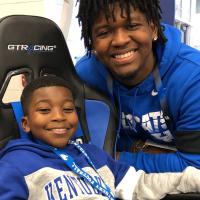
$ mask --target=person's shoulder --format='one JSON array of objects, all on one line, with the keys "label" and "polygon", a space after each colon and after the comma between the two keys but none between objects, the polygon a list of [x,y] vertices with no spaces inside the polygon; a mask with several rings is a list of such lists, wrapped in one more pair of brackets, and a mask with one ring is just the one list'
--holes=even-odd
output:
[{"label": "person's shoulder", "polygon": [[161,74],[165,74],[167,70],[170,75],[173,71],[173,77],[177,76],[176,77],[180,75],[182,78],[186,79],[193,76],[196,76],[195,73],[199,74],[200,70],[200,51],[186,44],[181,41],[181,35],[180,30],[173,26],[165,24],[162,24],[164,28],[164,33],[166,37],[167,41],[165,45],[164,52],[161,51],[160,53],[158,50],[158,56],[162,52],[162,57],[161,60],[162,60],[160,68]]},{"label": "person's shoulder", "polygon": [[[174,61],[172,69],[173,72],[171,74],[169,80],[171,80],[173,85],[174,86],[170,88],[172,89],[173,88],[175,89],[180,88],[182,89],[178,92],[183,91],[183,86],[192,86],[194,83],[199,85],[200,83],[199,81],[200,77],[200,52],[193,48],[187,45],[183,44],[176,59]],[[170,75],[170,71],[169,69],[169,73]]]},{"label": "person's shoulder", "polygon": [[89,56],[90,55],[84,55],[79,61],[78,60],[76,64],[75,65],[75,69],[78,74],[83,80],[87,80],[90,75],[95,73],[96,70],[94,66],[97,66],[97,62],[95,57],[93,55]]},{"label": "person's shoulder", "polygon": [[191,68],[193,65],[194,67],[198,67],[200,70],[200,51],[197,49],[186,44],[182,44],[179,54],[180,59],[182,59],[186,61],[190,64],[191,64]]},{"label": "person's shoulder", "polygon": [[1,161],[7,163],[7,164],[12,166],[17,169],[25,176],[35,172],[41,169],[50,165],[52,158],[54,159],[57,157],[49,147],[48,149],[45,145],[37,143],[36,142],[25,139],[17,139],[19,140],[14,140],[9,143],[2,151],[0,155],[0,157]]},{"label": "person's shoulder", "polygon": [[179,39],[177,40],[181,39],[181,31],[176,27],[169,24],[166,24],[162,23],[161,26],[162,24],[164,34],[166,38],[167,39],[172,36],[174,39]]},{"label": "person's shoulder", "polygon": [[32,163],[32,157],[36,157],[40,156],[40,154],[42,155],[44,148],[43,146],[31,141],[32,140],[26,139],[16,139],[8,142],[8,144],[1,150],[0,155],[0,159],[7,162],[12,163],[19,164],[19,165],[25,160],[31,161]]},{"label": "person's shoulder", "polygon": [[[176,49],[177,53],[177,57],[179,60],[179,62],[187,62],[187,64],[191,64],[191,66],[198,67],[200,66],[200,51],[197,49],[189,45],[182,42],[181,39],[182,38],[180,30],[178,28],[171,25],[166,24],[162,24],[164,28],[164,33],[167,39],[167,43],[170,43],[171,41],[171,47],[178,47],[180,48]],[[179,46],[175,46],[176,43]],[[168,45],[169,47],[169,44]],[[171,52],[172,54],[172,51]]]},{"label": "person's shoulder", "polygon": [[83,56],[77,63],[75,66],[75,69],[80,78],[87,83],[92,86],[104,92],[107,92],[107,87],[106,80],[108,73],[108,72],[104,64],[101,63],[96,56],[92,54],[91,56],[86,56],[88,55]]},{"label": "person's shoulder", "polygon": [[[0,158],[7,156],[9,154],[15,154],[15,153],[19,146],[19,149],[23,143],[24,145],[24,139],[15,139],[8,141],[8,143],[1,149],[0,154]],[[27,141],[26,138],[25,140]]]},{"label": "person's shoulder", "polygon": [[76,69],[78,66],[78,68],[84,65],[85,66],[87,66],[94,63],[98,62],[96,58],[93,54],[89,55],[85,54],[84,56],[79,59],[75,65]]},{"label": "person's shoulder", "polygon": [[104,66],[94,54],[88,55],[87,54],[85,55],[81,58],[77,62],[75,65],[76,71],[79,72],[80,72],[83,68],[85,72],[85,69],[89,68],[92,69],[96,69],[99,65],[100,67]]},{"label": "person's shoulder", "polygon": [[93,56],[92,55],[90,56],[86,54],[84,55],[77,61],[75,65],[78,66],[91,61]]}]

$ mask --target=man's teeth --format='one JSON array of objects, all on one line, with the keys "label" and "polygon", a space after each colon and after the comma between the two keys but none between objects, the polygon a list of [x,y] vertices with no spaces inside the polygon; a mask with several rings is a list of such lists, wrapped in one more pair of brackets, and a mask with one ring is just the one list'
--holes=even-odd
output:
[{"label": "man's teeth", "polygon": [[134,52],[132,51],[129,52],[124,54],[115,55],[115,58],[122,59],[122,58],[126,58],[132,55],[133,55]]}]

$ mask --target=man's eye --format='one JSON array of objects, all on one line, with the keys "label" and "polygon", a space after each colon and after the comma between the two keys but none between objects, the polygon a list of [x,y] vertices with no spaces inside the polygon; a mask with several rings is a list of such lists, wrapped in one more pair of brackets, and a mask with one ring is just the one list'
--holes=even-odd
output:
[{"label": "man's eye", "polygon": [[127,29],[130,30],[135,30],[140,26],[137,24],[133,24],[129,23],[131,24],[127,24]]},{"label": "man's eye", "polygon": [[103,37],[107,36],[110,32],[109,30],[103,30],[105,31],[100,31],[96,33],[96,37]]}]

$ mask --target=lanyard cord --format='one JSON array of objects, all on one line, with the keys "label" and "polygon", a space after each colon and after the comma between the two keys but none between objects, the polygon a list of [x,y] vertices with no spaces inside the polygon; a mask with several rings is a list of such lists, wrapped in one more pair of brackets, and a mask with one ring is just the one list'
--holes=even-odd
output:
[{"label": "lanyard cord", "polygon": [[[118,124],[116,132],[115,145],[114,144],[115,161],[117,158],[117,154],[116,156],[117,148],[117,142],[120,137],[120,133],[122,121],[122,113],[120,101],[120,97],[121,96],[117,95],[117,100],[115,100],[114,94],[113,91],[113,80],[110,74],[108,74],[106,79],[107,85],[107,86],[111,100],[114,105],[116,105],[116,101],[119,103],[118,104]],[[117,88],[117,94],[119,94],[119,88]]]},{"label": "lanyard cord", "polygon": [[55,154],[57,154],[65,163],[73,172],[77,174],[85,180],[93,187],[99,191],[106,196],[111,200],[115,200],[114,194],[113,194],[111,190],[105,183],[99,174],[97,170],[92,161],[83,148],[78,144],[73,141],[70,141],[70,144],[73,144],[86,158],[89,163],[93,168],[97,174],[98,174],[100,179],[101,179],[104,184],[106,188],[105,188],[101,185],[91,176],[86,172],[79,167],[75,162],[73,158],[63,150],[55,148],[51,148]]},{"label": "lanyard cord", "polygon": [[[166,88],[164,88],[162,82],[159,71],[158,66],[156,65],[153,70],[152,72],[156,88],[156,89],[158,93],[159,100],[161,108],[163,112],[163,116],[167,125],[167,127],[172,134],[174,132],[172,120],[171,121],[170,116],[167,102],[166,95]],[[111,98],[113,102],[114,103],[115,103],[114,99],[113,84],[113,80],[111,76],[107,76],[107,85]],[[120,104],[120,102],[117,103]],[[118,106],[120,106],[119,104]]]},{"label": "lanyard cord", "polygon": [[153,73],[154,80],[158,94],[161,108],[163,112],[163,116],[167,125],[168,128],[171,133],[173,133],[173,125],[171,120],[170,117],[167,101],[166,96],[166,88],[164,88],[162,83],[159,71],[157,64],[154,68],[152,73]]}]

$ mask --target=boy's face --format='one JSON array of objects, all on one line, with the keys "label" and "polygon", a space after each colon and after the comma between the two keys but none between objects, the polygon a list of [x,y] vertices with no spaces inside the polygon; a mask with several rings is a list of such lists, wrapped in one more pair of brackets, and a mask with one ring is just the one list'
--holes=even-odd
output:
[{"label": "boy's face", "polygon": [[28,115],[22,119],[22,126],[26,132],[31,131],[32,135],[36,138],[52,146],[56,147],[61,148],[65,147],[69,140],[75,132],[77,128],[78,122],[78,118],[76,112],[72,94],[68,88],[60,86],[52,86],[50,87],[43,87],[38,89],[33,92],[30,103],[30,106],[28,110]]},{"label": "boy's face", "polygon": [[149,24],[146,19],[145,15],[138,10],[134,10],[132,6],[130,8],[131,11],[130,16],[130,22],[129,24],[125,9],[123,13],[124,17],[121,14],[121,10],[118,4],[116,2],[115,7],[115,21],[111,16],[107,21],[104,13],[100,13],[99,17],[96,20],[92,28],[92,38],[93,50],[97,52],[97,57],[103,62],[115,78],[126,85],[132,86],[140,82],[145,79],[152,69],[154,64],[154,58],[152,48],[152,43],[153,39],[157,36],[157,30],[155,26],[151,23]]}]

